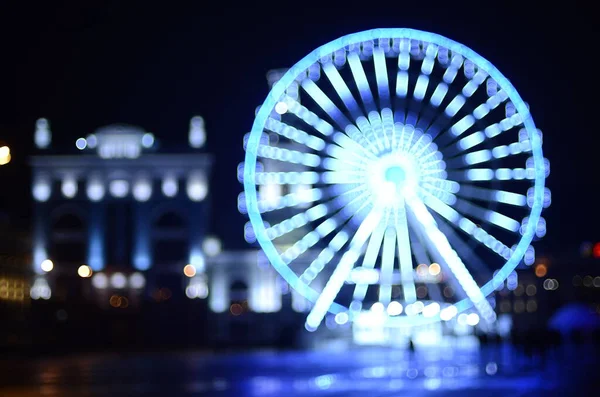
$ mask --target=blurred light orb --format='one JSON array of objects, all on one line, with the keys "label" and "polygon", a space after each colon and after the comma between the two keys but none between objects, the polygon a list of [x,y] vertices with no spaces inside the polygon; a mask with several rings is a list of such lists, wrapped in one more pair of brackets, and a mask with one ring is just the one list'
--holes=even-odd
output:
[{"label": "blurred light orb", "polygon": [[117,272],[112,275],[110,279],[110,283],[112,287],[118,289],[122,289],[126,287],[127,281],[126,277],[123,273]]},{"label": "blurred light orb", "polygon": [[494,362],[489,362],[486,366],[486,373],[489,375],[494,375],[497,373],[498,367],[496,363]]},{"label": "blurred light orb", "polygon": [[1,147],[0,148],[0,165],[4,165],[9,163],[11,161],[11,157],[10,148],[7,146],[3,146]]},{"label": "blurred light orb", "polygon": [[547,272],[547,266],[544,264],[538,264],[535,268],[535,275],[540,278],[546,276]]},{"label": "blurred light orb", "polygon": [[208,186],[206,180],[204,176],[193,176],[188,179],[187,188],[187,193],[190,200],[194,201],[199,202],[205,199],[208,193]]},{"label": "blurred light orb", "polygon": [[221,242],[218,238],[211,236],[205,239],[202,246],[204,253],[209,256],[216,256],[221,253],[222,249],[222,244]]},{"label": "blurred light orb", "polygon": [[86,265],[82,265],[78,268],[77,272],[80,277],[84,278],[88,278],[92,276],[93,273],[92,268]]},{"label": "blurred light orb", "polygon": [[145,148],[149,148],[153,146],[155,141],[154,135],[150,133],[145,133],[142,137],[142,146]]},{"label": "blurred light orb", "polygon": [[87,140],[84,138],[78,138],[76,141],[76,145],[77,149],[82,150],[84,150],[87,146]]},{"label": "blurred light orb", "polygon": [[92,280],[92,284],[95,288],[100,289],[106,289],[108,286],[109,280],[108,282],[108,277],[103,273],[97,273],[93,275]]},{"label": "blurred light orb", "polygon": [[112,196],[116,198],[123,198],[127,196],[129,192],[129,182],[125,180],[114,180],[110,182],[109,187],[109,191]]},{"label": "blurred light orb", "polygon": [[49,272],[53,270],[54,269],[54,265],[52,261],[49,259],[45,259],[47,260],[42,261],[40,266],[43,271],[45,272]]},{"label": "blurred light orb", "polygon": [[41,118],[36,121],[36,128],[34,136],[34,141],[37,148],[42,149],[46,149],[50,145],[51,141],[51,133],[49,128],[49,124],[48,120],[44,118]]},{"label": "blurred light orb", "polygon": [[480,319],[478,314],[476,313],[469,313],[466,320],[468,325],[472,326],[476,326],[479,323]]},{"label": "blurred light orb", "polygon": [[275,111],[279,114],[281,115],[287,113],[288,109],[288,107],[286,103],[284,102],[278,102],[275,106]]},{"label": "blurred light orb", "polygon": [[401,314],[403,310],[403,307],[401,303],[397,301],[393,301],[388,305],[387,310],[388,315],[392,316],[396,316]]},{"label": "blurred light orb", "polygon": [[433,276],[437,276],[440,274],[441,270],[441,268],[439,264],[437,263],[432,263],[429,267],[429,274]]},{"label": "blurred light orb", "polygon": [[49,180],[45,179],[37,179],[33,185],[33,189],[32,193],[35,200],[41,202],[45,202],[50,198],[51,194],[51,185]]},{"label": "blurred light orb", "polygon": [[189,143],[191,147],[195,148],[199,148],[203,147],[206,142],[206,137],[205,124],[204,119],[200,116],[194,116],[190,122],[189,139]]},{"label": "blurred light orb", "polygon": [[135,272],[130,275],[129,280],[129,286],[132,288],[136,289],[140,289],[144,288],[146,284],[146,280],[144,275],[143,274],[138,272]]},{"label": "blurred light orb", "polygon": [[347,313],[346,312],[342,312],[335,315],[335,322],[340,325],[343,325],[347,323],[349,319],[349,317]]},{"label": "blurred light orb", "polygon": [[97,138],[93,133],[86,138],[87,146],[92,149],[96,148],[97,144]]},{"label": "blurred light orb", "polygon": [[594,258],[600,258],[600,242],[596,243],[595,243],[593,247],[593,254]]},{"label": "blurred light orb", "polygon": [[77,181],[74,178],[70,177],[66,177],[62,182],[61,187],[61,191],[63,195],[67,198],[73,198],[77,195],[78,189]]},{"label": "blurred light orb", "polygon": [[178,182],[176,178],[171,176],[170,176],[163,178],[162,187],[162,191],[165,196],[170,197],[174,197],[177,195],[178,191]]},{"label": "blurred light orb", "polygon": [[136,200],[142,202],[148,201],[152,195],[152,184],[150,180],[144,179],[139,179],[134,184],[133,191],[133,195]]},{"label": "blurred light orb", "polygon": [[183,272],[185,276],[190,277],[190,278],[195,276],[197,272],[195,266],[189,264],[184,267]]},{"label": "blurred light orb", "polygon": [[95,202],[99,201],[103,199],[105,194],[105,189],[104,185],[101,180],[95,179],[91,179],[93,180],[88,181],[87,188],[87,195],[90,200]]}]

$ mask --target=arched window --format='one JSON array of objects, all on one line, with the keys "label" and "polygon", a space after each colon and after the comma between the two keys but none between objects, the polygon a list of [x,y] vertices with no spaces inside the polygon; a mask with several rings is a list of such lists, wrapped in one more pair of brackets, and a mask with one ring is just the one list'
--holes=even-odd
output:
[{"label": "arched window", "polygon": [[153,249],[153,255],[154,261],[158,266],[165,265],[174,265],[176,264],[183,265],[188,261],[189,249],[189,242],[188,227],[187,220],[177,212],[171,211],[163,213],[155,219],[152,225]]},{"label": "arched window", "polygon": [[240,280],[236,280],[231,284],[230,289],[230,299],[232,303],[241,303],[239,302],[247,301],[248,297],[248,286],[245,282]]},{"label": "arched window", "polygon": [[87,231],[86,224],[83,218],[71,212],[67,212],[55,218],[51,225],[51,237],[50,256],[55,263],[60,266],[78,266],[86,262],[86,238]]}]

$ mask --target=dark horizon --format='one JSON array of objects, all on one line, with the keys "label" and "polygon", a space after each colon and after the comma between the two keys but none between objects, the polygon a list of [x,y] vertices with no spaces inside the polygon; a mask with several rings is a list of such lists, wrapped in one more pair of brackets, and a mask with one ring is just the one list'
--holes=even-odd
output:
[{"label": "dark horizon", "polygon": [[596,138],[591,120],[594,89],[585,79],[591,79],[586,67],[593,27],[584,20],[587,13],[574,7],[568,10],[519,9],[515,11],[456,10],[456,17],[450,18],[442,11],[397,9],[398,17],[384,11],[362,16],[341,17],[324,10],[308,12],[289,10],[285,17],[262,12],[260,17],[244,15],[203,15],[200,9],[164,10],[150,6],[139,7],[127,4],[104,7],[86,5],[38,6],[34,9],[13,5],[3,12],[2,34],[5,39],[4,54],[3,115],[0,119],[0,139],[12,147],[12,163],[0,170],[0,186],[10,186],[13,194],[0,196],[0,210],[10,213],[12,230],[28,230],[31,205],[28,158],[33,152],[33,135],[35,119],[47,117],[51,124],[54,148],[71,150],[76,139],[108,124],[123,123],[137,125],[155,134],[159,141],[185,144],[189,119],[198,114],[205,117],[208,137],[206,151],[215,154],[216,162],[211,182],[212,202],[221,204],[212,217],[211,231],[225,240],[225,249],[247,248],[242,229],[247,218],[236,211],[237,196],[243,189],[236,179],[236,166],[243,161],[242,136],[251,129],[255,108],[261,104],[269,91],[265,75],[269,69],[289,67],[315,48],[342,35],[375,27],[409,27],[436,32],[467,45],[496,65],[512,82],[531,108],[535,123],[544,133],[544,155],[551,160],[551,173],[547,183],[552,192],[552,205],[544,214],[548,223],[548,234],[535,246],[542,252],[553,252],[553,246],[577,248],[582,241],[599,241],[600,235],[595,226],[600,219],[594,208],[597,193],[594,185]]}]

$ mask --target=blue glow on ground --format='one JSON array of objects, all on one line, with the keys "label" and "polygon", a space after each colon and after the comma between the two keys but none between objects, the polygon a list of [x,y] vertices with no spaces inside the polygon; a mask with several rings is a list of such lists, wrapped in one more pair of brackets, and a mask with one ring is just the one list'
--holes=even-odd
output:
[{"label": "blue glow on ground", "polygon": [[[477,350],[457,351],[406,351],[391,349],[378,349],[307,352],[276,352],[270,351],[214,355],[209,353],[146,353],[142,354],[73,356],[68,359],[54,359],[0,360],[0,394],[7,396],[39,395],[40,390],[48,391],[44,395],[67,397],[90,395],[103,397],[144,395],[177,397],[205,395],[209,396],[264,397],[345,396],[480,396],[559,396],[580,395],[594,384],[598,359],[589,353],[590,346],[573,347],[569,349],[560,348],[548,354],[545,359],[525,357],[508,345]],[[48,378],[48,368],[52,368],[52,376]]]}]

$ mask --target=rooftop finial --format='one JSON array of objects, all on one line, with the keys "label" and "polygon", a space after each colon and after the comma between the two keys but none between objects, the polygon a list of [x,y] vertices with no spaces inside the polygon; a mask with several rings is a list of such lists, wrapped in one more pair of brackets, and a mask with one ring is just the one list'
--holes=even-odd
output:
[{"label": "rooftop finial", "polygon": [[51,133],[48,120],[44,118],[41,118],[36,121],[36,128],[34,136],[34,141],[37,148],[42,149],[47,149],[51,142]]},{"label": "rooftop finial", "polygon": [[193,116],[190,122],[189,139],[189,143],[191,147],[195,148],[199,148],[203,147],[206,142],[206,136],[204,120],[201,116]]}]

